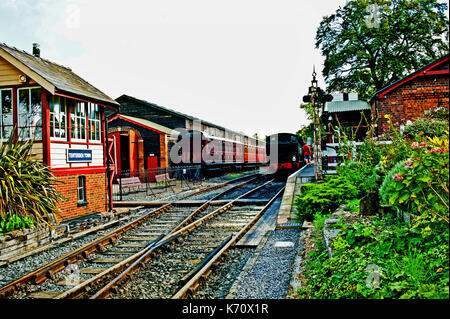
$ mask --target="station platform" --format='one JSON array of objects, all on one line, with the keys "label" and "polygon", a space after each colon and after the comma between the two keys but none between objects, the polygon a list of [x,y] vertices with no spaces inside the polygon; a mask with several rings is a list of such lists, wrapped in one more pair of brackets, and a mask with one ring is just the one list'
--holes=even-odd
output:
[{"label": "station platform", "polygon": [[304,183],[312,182],[315,176],[314,171],[314,164],[308,164],[289,176],[287,180],[285,189],[280,208],[278,213],[277,224],[277,228],[290,228],[291,226],[298,227],[295,222],[295,208],[294,201],[296,197],[300,190],[300,185]]}]

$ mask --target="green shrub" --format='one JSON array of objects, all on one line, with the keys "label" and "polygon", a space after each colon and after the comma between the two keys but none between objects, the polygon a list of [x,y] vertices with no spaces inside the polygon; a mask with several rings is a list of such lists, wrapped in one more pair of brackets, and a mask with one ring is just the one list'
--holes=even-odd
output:
[{"label": "green shrub", "polygon": [[419,136],[426,136],[430,137],[437,136],[442,136],[448,128],[449,123],[448,120],[444,120],[425,118],[419,118],[410,125],[406,126],[404,132],[403,130],[403,135],[412,138]]},{"label": "green shrub", "polygon": [[343,207],[344,211],[347,211],[353,213],[359,212],[359,208],[360,202],[361,199],[355,198],[356,199],[349,200],[345,206]]},{"label": "green shrub", "polygon": [[391,185],[393,184],[394,180],[393,175],[398,174],[404,169],[404,165],[405,161],[400,161],[391,168],[384,178],[380,188],[379,191],[380,198],[381,202],[381,204],[385,205],[389,205],[389,199],[392,194],[391,191]]},{"label": "green shrub", "polygon": [[32,228],[34,225],[34,221],[28,216],[12,215],[12,216],[8,214],[4,220],[3,218],[0,222],[0,233],[5,233],[10,232],[16,230],[22,230],[26,228]]},{"label": "green shrub", "polygon": [[19,219],[24,223],[29,225],[28,218],[32,219],[35,223],[49,223],[54,221],[54,213],[58,213],[58,209],[57,202],[62,198],[55,189],[56,180],[47,166],[40,161],[31,157],[33,141],[16,141],[12,133],[8,141],[0,144],[0,220],[5,226],[16,224],[19,228],[23,226]]},{"label": "green shrub", "polygon": [[299,222],[308,221],[312,221],[314,214],[319,213],[323,215],[330,214],[340,206],[345,200],[356,198],[358,194],[357,188],[344,178],[340,176],[327,176],[324,182],[316,184],[310,183],[301,185],[300,194],[295,198],[296,214],[297,219]]},{"label": "green shrub", "polygon": [[387,175],[386,179],[392,177],[392,181],[390,180],[386,181],[386,186],[383,191],[385,198],[389,197],[389,204],[402,211],[414,215],[428,214],[432,213],[448,223],[449,209],[449,145],[448,134],[441,137],[430,138],[426,141],[412,143],[410,156],[401,168],[399,173]]},{"label": "green shrub", "polygon": [[[394,219],[381,219],[374,217],[371,222],[360,222],[343,226],[335,243],[335,252],[330,259],[326,250],[306,260],[306,264],[303,269],[303,275],[307,280],[298,291],[298,298],[324,299],[387,298],[401,299],[420,298],[430,298],[449,299],[449,253],[448,249],[449,227],[440,222],[434,222],[429,219],[423,218],[419,219],[414,226],[401,223]],[[378,283],[375,287],[368,284],[371,274],[368,269],[375,269],[378,276]]]},{"label": "green shrub", "polygon": [[313,221],[314,231],[314,240],[318,251],[321,252],[325,250],[326,248],[325,243],[323,237],[323,230],[325,222],[325,220],[329,218],[330,214],[323,215],[320,213],[316,213],[315,212]]}]

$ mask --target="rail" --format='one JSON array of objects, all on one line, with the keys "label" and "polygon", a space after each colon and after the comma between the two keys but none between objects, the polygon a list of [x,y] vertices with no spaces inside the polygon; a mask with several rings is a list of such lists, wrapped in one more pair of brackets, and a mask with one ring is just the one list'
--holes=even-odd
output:
[{"label": "rail", "polygon": [[[152,211],[148,212],[134,220],[107,234],[61,257],[56,259],[18,279],[0,288],[0,298],[11,296],[18,289],[28,283],[36,284],[40,284],[48,278],[53,278],[59,272],[69,265],[87,257],[95,252],[102,251],[105,246],[115,243],[119,236],[132,229],[134,229],[151,217],[158,215],[172,208],[175,203],[184,199],[216,189],[247,178],[255,178],[254,175],[240,177],[211,187],[202,188],[198,191],[183,197],[175,201],[166,204]],[[125,266],[140,256],[140,252],[117,265],[117,268]]]},{"label": "rail", "polygon": [[[89,299],[96,299],[105,298],[112,291],[114,291],[116,286],[130,274],[136,271],[139,266],[149,260],[156,249],[179,238],[188,234],[207,220],[230,208],[237,201],[260,189],[274,180],[274,179],[260,185],[230,201],[230,202],[222,206],[210,213],[180,229],[172,231],[163,238],[160,243],[155,245],[144,253],[140,255],[138,259],[129,266],[118,276],[108,283]],[[230,191],[228,190],[224,192]]]}]

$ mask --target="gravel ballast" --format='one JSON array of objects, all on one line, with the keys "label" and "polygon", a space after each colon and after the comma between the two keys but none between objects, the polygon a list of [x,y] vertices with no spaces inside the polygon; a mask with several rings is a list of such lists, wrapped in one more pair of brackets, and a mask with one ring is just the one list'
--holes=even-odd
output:
[{"label": "gravel ballast", "polygon": [[281,229],[275,230],[270,233],[266,242],[263,242],[256,260],[249,260],[254,263],[251,267],[246,266],[247,270],[244,270],[232,286],[231,291],[227,298],[244,299],[285,299],[287,294],[292,271],[292,265],[298,250],[300,231],[299,229]]}]

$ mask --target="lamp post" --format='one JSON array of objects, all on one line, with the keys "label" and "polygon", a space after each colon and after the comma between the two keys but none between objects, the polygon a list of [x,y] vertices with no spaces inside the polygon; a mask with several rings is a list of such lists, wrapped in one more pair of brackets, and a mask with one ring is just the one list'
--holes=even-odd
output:
[{"label": "lamp post", "polygon": [[312,72],[313,80],[311,81],[311,85],[308,89],[308,95],[303,96],[303,103],[311,103],[313,112],[314,138],[314,146],[313,150],[314,154],[314,164],[315,180],[322,180],[322,155],[320,143],[321,141],[320,118],[320,110],[323,114],[325,101],[326,102],[332,101],[333,97],[331,95],[327,94],[318,86],[318,82],[316,76],[315,68],[313,65],[313,74]]}]

